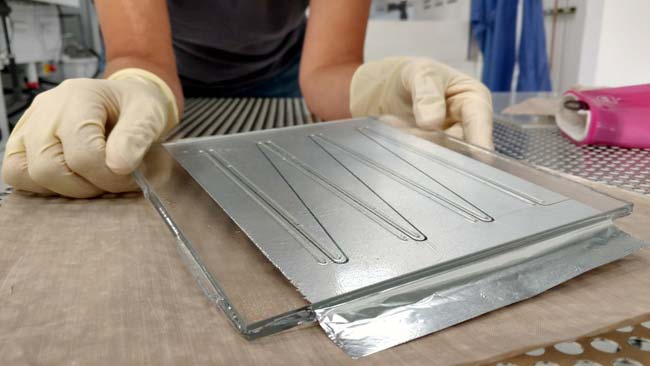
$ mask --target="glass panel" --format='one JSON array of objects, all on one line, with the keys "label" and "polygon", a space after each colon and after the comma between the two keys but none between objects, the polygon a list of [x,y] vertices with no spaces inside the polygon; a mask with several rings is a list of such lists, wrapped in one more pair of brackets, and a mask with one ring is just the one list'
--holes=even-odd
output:
[{"label": "glass panel", "polygon": [[511,248],[528,245],[532,238],[550,235],[559,228],[571,230],[594,218],[629,214],[631,206],[577,184],[439,134],[432,137],[433,144],[403,133],[369,118],[226,136],[183,140],[153,148],[146,158],[144,168],[136,177],[152,202],[191,254],[190,258],[212,287],[206,291],[231,317],[242,333],[252,337],[276,331],[312,320],[309,303],[326,303],[404,281],[410,281],[437,268],[446,268]]}]

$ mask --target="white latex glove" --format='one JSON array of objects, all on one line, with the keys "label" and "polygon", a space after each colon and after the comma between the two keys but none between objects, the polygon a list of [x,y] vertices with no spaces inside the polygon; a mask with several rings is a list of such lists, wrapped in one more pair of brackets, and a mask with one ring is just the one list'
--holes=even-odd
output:
[{"label": "white latex glove", "polygon": [[7,142],[2,171],[4,181],[17,189],[43,194],[58,194],[78,198],[94,197],[104,192],[123,192],[137,189],[130,175],[140,164],[144,155],[152,143],[178,123],[179,116],[175,98],[170,88],[159,77],[145,70],[131,68],[118,71],[105,80],[87,79],[71,79],[48,91],[38,95],[19,121]]},{"label": "white latex glove", "polygon": [[493,150],[492,133],[492,105],[490,92],[482,83],[445,65],[429,59],[404,57],[392,58],[366,63],[358,68],[352,79],[350,93],[350,107],[352,116],[356,117],[372,115],[393,115],[417,128],[428,131],[441,130],[451,135],[465,140],[470,143]]}]

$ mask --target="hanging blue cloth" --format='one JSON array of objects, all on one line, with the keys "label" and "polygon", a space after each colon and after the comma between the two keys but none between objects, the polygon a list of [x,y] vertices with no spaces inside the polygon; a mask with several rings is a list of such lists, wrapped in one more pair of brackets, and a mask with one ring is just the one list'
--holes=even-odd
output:
[{"label": "hanging blue cloth", "polygon": [[545,35],[544,22],[543,5],[541,0],[524,0],[523,7],[522,33],[520,42],[518,59],[519,65],[519,75],[517,83],[517,91],[551,91],[551,85]]},{"label": "hanging blue cloth", "polygon": [[551,87],[545,39],[542,0],[524,0],[522,30],[518,56],[516,54],[517,0],[472,0],[471,17],[472,33],[478,43],[483,56],[483,63],[482,82],[493,92],[506,92],[511,90],[515,59],[519,61],[519,77],[517,81],[517,91],[550,91]]},{"label": "hanging blue cloth", "polygon": [[483,56],[483,63],[482,82],[492,91],[510,91],[515,61],[517,6],[518,1],[508,0],[472,0],[471,17],[472,33],[478,43]]}]

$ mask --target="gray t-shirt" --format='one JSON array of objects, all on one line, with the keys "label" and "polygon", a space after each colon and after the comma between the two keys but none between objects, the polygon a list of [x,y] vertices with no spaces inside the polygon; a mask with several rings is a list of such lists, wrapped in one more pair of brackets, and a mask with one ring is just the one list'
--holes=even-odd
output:
[{"label": "gray t-shirt", "polygon": [[306,23],[305,11],[309,0],[167,0],[171,24],[173,43],[177,61],[178,72],[184,87],[212,87],[225,90],[235,90],[248,87],[272,78],[291,65],[299,57]]}]

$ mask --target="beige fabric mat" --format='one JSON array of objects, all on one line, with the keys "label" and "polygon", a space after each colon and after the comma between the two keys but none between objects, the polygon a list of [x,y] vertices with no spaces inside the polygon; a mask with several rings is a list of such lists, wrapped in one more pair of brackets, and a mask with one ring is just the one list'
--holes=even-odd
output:
[{"label": "beige fabric mat", "polygon": [[[513,305],[443,331],[356,361],[352,360],[339,349],[315,326],[296,329],[250,342],[239,336],[222,313],[203,295],[181,261],[169,232],[147,201],[138,195],[89,200],[70,200],[62,198],[41,198],[12,194],[1,201],[0,216],[0,365],[155,365],[254,364],[271,365],[344,364],[371,365],[446,365],[492,359],[502,355],[528,351],[533,346],[580,336],[648,312],[650,308],[650,251],[646,250],[581,276],[530,300]],[[636,201],[637,209],[633,216],[620,220],[620,227],[640,238],[650,240],[650,204],[647,198],[619,192],[618,197]]]},{"label": "beige fabric mat", "polygon": [[602,332],[597,332],[578,339],[570,339],[556,343],[534,348],[523,354],[493,362],[486,363],[485,365],[503,366],[552,366],[556,365],[601,366],[609,365],[620,366],[650,366],[650,313],[642,316],[613,326]]}]

